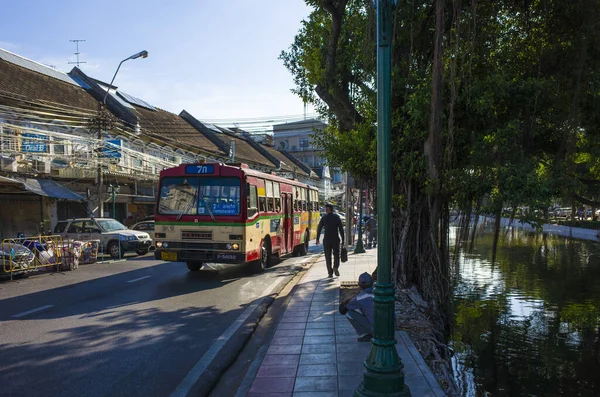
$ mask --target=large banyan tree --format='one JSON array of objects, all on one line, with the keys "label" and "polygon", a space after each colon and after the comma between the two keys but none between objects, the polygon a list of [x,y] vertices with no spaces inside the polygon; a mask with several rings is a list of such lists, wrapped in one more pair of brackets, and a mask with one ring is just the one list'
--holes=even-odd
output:
[{"label": "large banyan tree", "polygon": [[[499,218],[503,208],[523,206],[533,210],[524,215],[533,221],[541,213],[533,209],[545,209],[556,199],[595,200],[589,187],[599,186],[600,64],[600,3],[596,0],[501,0],[497,1],[399,0],[394,12],[392,59],[392,144],[394,179],[394,273],[398,282],[416,284],[424,296],[441,308],[448,302],[451,289],[448,237],[451,210],[458,210],[470,219],[472,214],[491,214]],[[325,149],[330,163],[341,167],[365,183],[374,186],[376,171],[376,63],[375,10],[371,0],[305,0],[313,9],[289,49],[280,55],[297,84],[293,91],[330,121],[330,128],[314,139]],[[465,239],[469,232],[458,236]]]}]

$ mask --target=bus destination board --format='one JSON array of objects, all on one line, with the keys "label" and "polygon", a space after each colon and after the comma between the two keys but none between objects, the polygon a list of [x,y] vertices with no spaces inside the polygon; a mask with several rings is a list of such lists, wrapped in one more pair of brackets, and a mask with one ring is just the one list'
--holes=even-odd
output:
[{"label": "bus destination board", "polygon": [[187,165],[185,169],[186,174],[213,174],[214,172],[214,165],[206,164],[202,164],[204,165]]}]

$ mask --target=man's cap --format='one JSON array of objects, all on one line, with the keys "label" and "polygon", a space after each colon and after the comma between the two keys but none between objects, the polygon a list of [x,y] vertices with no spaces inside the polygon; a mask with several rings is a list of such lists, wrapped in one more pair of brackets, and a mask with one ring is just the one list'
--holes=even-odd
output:
[{"label": "man's cap", "polygon": [[325,206],[326,208],[330,208],[333,209],[333,204],[329,203],[328,202]]},{"label": "man's cap", "polygon": [[365,287],[369,287],[372,286],[373,282],[373,280],[370,274],[366,272],[359,276],[358,282],[359,286]]}]

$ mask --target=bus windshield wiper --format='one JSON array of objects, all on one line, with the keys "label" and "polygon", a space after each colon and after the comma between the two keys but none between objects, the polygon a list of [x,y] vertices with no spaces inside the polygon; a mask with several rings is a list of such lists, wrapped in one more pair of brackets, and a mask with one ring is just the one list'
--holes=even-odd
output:
[{"label": "bus windshield wiper", "polygon": [[205,206],[209,213],[213,222],[216,222],[216,220],[212,211],[209,204],[206,202],[204,197],[201,197],[202,202],[204,202]]},{"label": "bus windshield wiper", "polygon": [[196,200],[198,190],[197,188],[194,192],[194,193],[187,205],[184,211],[179,214],[176,220],[178,221],[183,217],[181,216],[187,215],[187,214],[191,209]]}]

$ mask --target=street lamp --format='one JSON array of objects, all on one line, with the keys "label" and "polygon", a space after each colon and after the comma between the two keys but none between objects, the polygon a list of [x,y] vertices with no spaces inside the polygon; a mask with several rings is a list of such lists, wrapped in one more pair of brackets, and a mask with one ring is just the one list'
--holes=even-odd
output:
[{"label": "street lamp", "polygon": [[120,62],[110,83],[103,100],[103,104],[106,105],[106,101],[109,94],[110,87],[111,87],[122,64],[126,61],[139,58],[147,58],[149,54],[147,50],[143,50],[125,59]]},{"label": "street lamp", "polygon": [[[98,217],[103,217],[103,204],[102,195],[103,185],[102,162],[101,163],[102,155],[102,146],[98,153],[99,157],[97,174],[98,184],[97,197],[98,195]],[[119,70],[121,66],[124,62],[132,59],[143,58],[147,58],[149,54],[147,50],[143,50],[121,61],[118,66],[109,85],[106,90],[106,93],[104,97],[102,102],[103,106],[102,111],[106,107],[106,101],[113,83]],[[102,128],[98,128],[97,138],[99,142],[102,142]],[[101,110],[100,114],[102,114]]]},{"label": "street lamp", "polygon": [[392,22],[392,4],[397,0],[376,0],[377,26],[377,185],[378,243],[377,247],[378,265],[377,279],[374,290],[374,337],[372,341],[370,353],[364,363],[363,381],[353,394],[358,397],[392,396],[397,397],[410,397],[410,392],[404,381],[403,365],[396,350],[394,315],[394,285],[391,280],[392,244],[392,215],[391,211],[392,197],[391,137],[391,62]]}]

